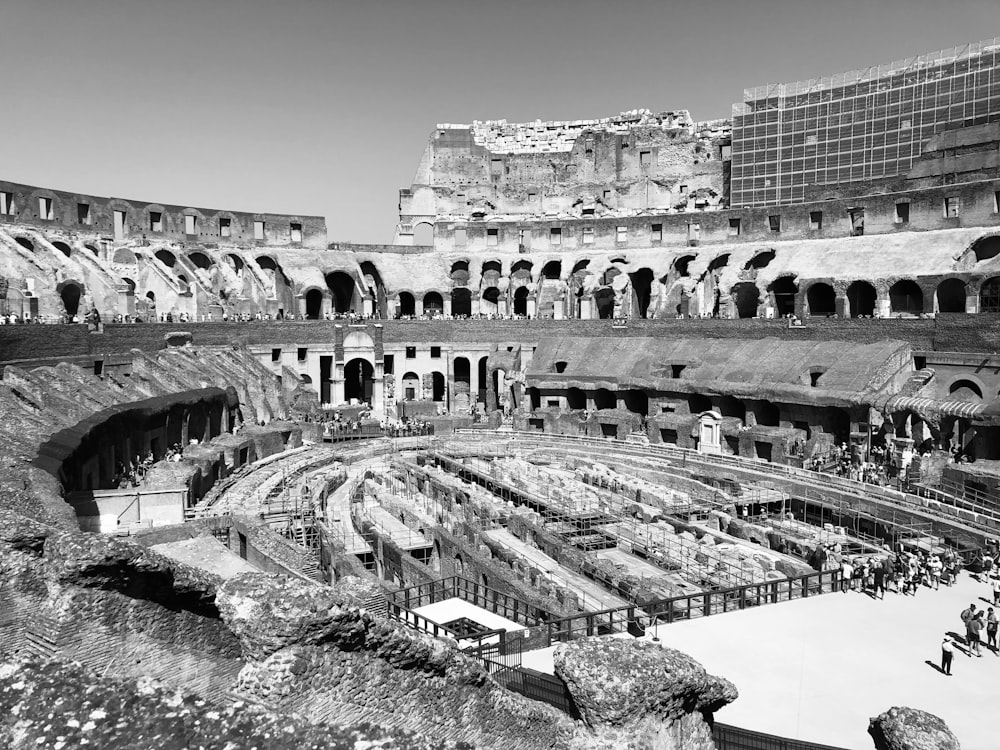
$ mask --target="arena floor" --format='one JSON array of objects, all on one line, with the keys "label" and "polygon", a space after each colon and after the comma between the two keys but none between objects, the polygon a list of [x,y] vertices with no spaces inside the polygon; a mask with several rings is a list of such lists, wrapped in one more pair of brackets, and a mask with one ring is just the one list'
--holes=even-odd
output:
[{"label": "arena floor", "polygon": [[868,719],[895,705],[923,709],[941,717],[956,735],[964,750],[995,750],[999,745],[992,719],[1000,695],[1000,657],[984,648],[982,658],[968,657],[957,648],[950,678],[936,669],[940,662],[940,642],[945,632],[965,633],[959,614],[971,602],[984,609],[992,595],[987,584],[975,581],[965,572],[954,586],[936,591],[923,587],[915,598],[889,593],[883,601],[858,593],[834,594],[659,627],[660,641],[695,657],[712,673],[728,678],[738,687],[740,698],[717,713],[718,721],[773,734],[857,750],[873,747],[867,731]]},{"label": "arena floor", "polygon": [[[995,750],[999,746],[991,717],[1000,696],[1000,657],[983,648],[983,658],[968,657],[957,646],[950,678],[936,669],[940,662],[940,643],[945,632],[965,633],[959,614],[973,601],[980,608],[989,607],[990,589],[964,572],[955,586],[934,591],[923,587],[916,597],[888,593],[883,601],[855,592],[831,594],[658,627],[660,642],[693,656],[711,673],[730,679],[739,689],[739,699],[716,714],[719,722],[776,735],[830,745],[847,750],[867,750],[874,745],[867,731],[868,719],[895,705],[924,709],[943,718],[966,750]],[[523,665],[551,675],[554,647],[524,654]]]}]

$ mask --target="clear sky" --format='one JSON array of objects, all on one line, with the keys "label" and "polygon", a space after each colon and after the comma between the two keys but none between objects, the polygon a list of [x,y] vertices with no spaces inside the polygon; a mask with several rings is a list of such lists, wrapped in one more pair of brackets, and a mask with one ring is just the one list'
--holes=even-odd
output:
[{"label": "clear sky", "polygon": [[325,215],[331,241],[390,242],[397,217],[398,188],[409,186],[426,139],[436,123],[505,118],[512,121],[601,117],[632,109],[689,109],[696,119],[726,118],[745,87],[828,75],[1000,35],[1000,2],[991,0],[390,0],[0,0],[0,178],[77,192],[203,207]]}]

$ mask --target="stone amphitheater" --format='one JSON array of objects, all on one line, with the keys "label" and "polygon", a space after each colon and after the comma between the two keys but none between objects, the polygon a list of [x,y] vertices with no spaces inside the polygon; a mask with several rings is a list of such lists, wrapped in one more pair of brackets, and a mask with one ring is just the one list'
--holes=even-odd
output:
[{"label": "stone amphitheater", "polygon": [[[958,748],[995,748],[986,716],[996,683],[979,660],[959,661],[966,681],[941,687],[938,644],[969,600],[985,596],[1000,530],[1000,45],[985,43],[835,78],[747,91],[729,120],[698,122],[683,110],[561,122],[440,124],[430,134],[411,186],[402,190],[393,245],[330,243],[322,217],[235,212],[87,195],[0,181],[0,703],[0,744],[11,747],[652,748]],[[953,558],[961,569],[949,587],[879,602],[845,588],[843,564],[914,556]],[[948,107],[927,116],[930,82],[954,80]],[[849,147],[858,126],[872,140],[861,154]],[[898,617],[883,643],[872,621]]]}]

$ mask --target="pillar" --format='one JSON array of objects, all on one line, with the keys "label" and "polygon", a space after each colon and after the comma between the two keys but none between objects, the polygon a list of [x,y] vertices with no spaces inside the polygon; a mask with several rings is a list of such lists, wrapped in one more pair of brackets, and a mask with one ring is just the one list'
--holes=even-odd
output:
[{"label": "pillar", "polygon": [[845,292],[837,291],[835,299],[835,312],[840,317],[850,317],[849,312],[849,303]]},{"label": "pillar", "polygon": [[414,314],[418,317],[422,315],[424,311],[423,306],[423,298],[414,295]]},{"label": "pillar", "polygon": [[526,301],[526,311],[528,316],[532,318],[536,317],[536,300],[533,295],[529,295]]},{"label": "pillar", "polygon": [[345,388],[344,363],[335,363],[332,380],[331,399],[332,403],[336,405],[345,403]]},{"label": "pillar", "polygon": [[372,408],[375,413],[385,410],[384,362],[376,362],[374,369],[374,378],[372,398]]},{"label": "pillar", "polygon": [[443,314],[450,317],[452,310],[452,301],[451,296],[451,294],[443,295]]},{"label": "pillar", "polygon": [[969,314],[975,314],[979,312],[979,298],[977,293],[971,289],[971,285],[967,285],[966,301],[965,306],[965,312]]}]

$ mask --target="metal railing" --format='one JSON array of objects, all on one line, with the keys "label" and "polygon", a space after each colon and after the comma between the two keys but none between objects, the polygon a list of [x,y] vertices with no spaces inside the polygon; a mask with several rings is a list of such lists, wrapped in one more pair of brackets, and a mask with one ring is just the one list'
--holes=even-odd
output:
[{"label": "metal railing", "polygon": [[460,576],[453,576],[426,583],[416,585],[388,594],[389,603],[401,609],[410,610],[448,599],[457,598],[530,628],[553,619],[553,615],[520,599],[472,581]]},{"label": "metal railing", "polygon": [[842,750],[841,748],[794,739],[782,737],[715,722],[712,728],[713,738],[718,750]]}]

